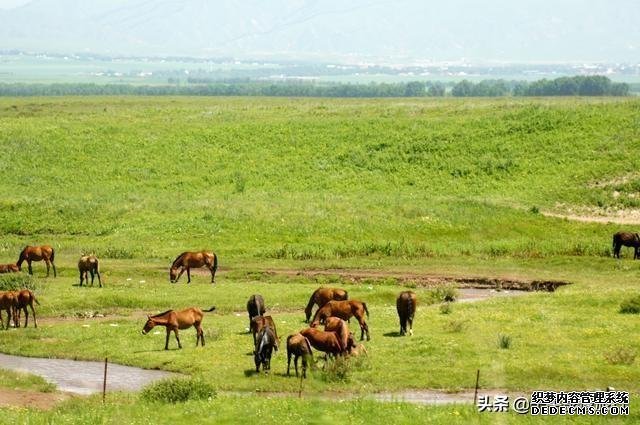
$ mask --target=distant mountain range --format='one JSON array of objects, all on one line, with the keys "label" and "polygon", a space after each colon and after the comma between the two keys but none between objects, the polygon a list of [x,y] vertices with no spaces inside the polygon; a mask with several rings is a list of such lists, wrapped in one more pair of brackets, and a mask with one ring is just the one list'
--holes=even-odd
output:
[{"label": "distant mountain range", "polygon": [[197,56],[216,57],[300,59],[388,62],[465,60],[474,61],[553,62],[589,61],[640,63],[640,0],[505,0],[467,1],[373,0],[170,0],[33,0],[19,7],[0,11],[0,49],[21,49],[46,52],[87,52],[107,54]]}]

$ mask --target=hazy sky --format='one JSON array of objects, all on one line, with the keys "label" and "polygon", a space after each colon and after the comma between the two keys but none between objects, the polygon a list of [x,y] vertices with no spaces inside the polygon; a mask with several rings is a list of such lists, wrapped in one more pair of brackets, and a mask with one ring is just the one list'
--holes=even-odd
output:
[{"label": "hazy sky", "polygon": [[532,62],[640,62],[640,0],[318,0],[0,0],[0,49],[19,49],[48,52],[90,52],[110,54],[255,57],[272,57],[296,59],[330,58],[411,61],[441,61],[454,60]]}]

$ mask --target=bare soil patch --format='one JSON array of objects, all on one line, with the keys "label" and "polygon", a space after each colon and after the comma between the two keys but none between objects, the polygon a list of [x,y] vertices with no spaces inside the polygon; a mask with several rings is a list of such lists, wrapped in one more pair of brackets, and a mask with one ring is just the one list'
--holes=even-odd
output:
[{"label": "bare soil patch", "polygon": [[0,387],[0,407],[28,407],[46,410],[52,409],[54,407],[59,403],[72,397],[71,394],[60,392],[53,392],[47,393],[17,389],[3,388]]}]

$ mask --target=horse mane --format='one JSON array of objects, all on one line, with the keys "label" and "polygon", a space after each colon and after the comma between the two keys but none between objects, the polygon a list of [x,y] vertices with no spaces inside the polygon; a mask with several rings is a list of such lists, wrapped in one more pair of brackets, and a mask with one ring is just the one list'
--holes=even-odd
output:
[{"label": "horse mane", "polygon": [[20,267],[20,266],[25,259],[26,255],[26,252],[29,247],[29,245],[28,245],[24,247],[20,253],[19,258],[19,259],[16,263],[17,266]]},{"label": "horse mane", "polygon": [[157,315],[150,316],[150,318],[156,318],[164,315],[174,310],[171,309],[166,311],[165,312],[156,314]]},{"label": "horse mane", "polygon": [[181,253],[174,261],[172,264],[171,268],[175,268],[179,267],[177,265],[180,260],[182,260],[182,259],[188,252],[184,251],[186,252]]}]

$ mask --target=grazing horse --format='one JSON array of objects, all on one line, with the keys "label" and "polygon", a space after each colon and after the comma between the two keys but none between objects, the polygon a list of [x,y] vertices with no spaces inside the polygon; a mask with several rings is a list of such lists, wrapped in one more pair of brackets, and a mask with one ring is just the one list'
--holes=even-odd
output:
[{"label": "grazing horse", "polygon": [[402,291],[399,295],[396,301],[397,312],[400,320],[400,335],[403,336],[407,333],[407,323],[409,327],[409,335],[413,335],[412,325],[416,309],[417,299],[416,294],[412,291]]},{"label": "grazing horse", "polygon": [[349,347],[348,339],[350,334],[347,323],[342,319],[338,317],[330,317],[325,320],[324,330],[327,331],[335,332],[337,335],[343,351],[346,351]]},{"label": "grazing horse", "polygon": [[634,247],[634,259],[639,258],[640,256],[640,236],[638,233],[634,233],[621,231],[613,234],[613,254],[615,258],[620,258],[620,250],[623,245],[629,247]]},{"label": "grazing horse", "polygon": [[317,326],[320,323],[324,323],[329,317],[333,316],[338,317],[344,320],[348,320],[353,316],[357,319],[361,329],[361,341],[364,337],[365,332],[368,340],[370,340],[370,336],[368,326],[364,318],[365,314],[369,317],[369,313],[365,303],[355,300],[345,300],[343,301],[330,301],[318,310],[317,311],[310,325],[312,328]]},{"label": "grazing horse", "polygon": [[[148,316],[148,319],[142,331],[143,335],[147,334],[151,329],[158,325],[166,327],[166,335],[165,350],[168,350],[169,337],[172,330],[174,332],[178,344],[178,348],[182,348],[178,335],[178,329],[186,329],[192,326],[196,328],[197,333],[196,348],[199,341],[203,347],[205,344],[204,334],[201,325],[203,318],[203,309],[193,307],[179,311],[170,310],[153,316]],[[215,306],[209,309],[204,311],[209,312],[215,310]]]},{"label": "grazing horse", "polygon": [[323,307],[326,303],[332,300],[340,301],[348,299],[348,292],[342,289],[336,288],[332,288],[320,287],[312,294],[307,305],[305,309],[306,318],[305,322],[309,322],[312,312],[313,305],[317,304],[319,308]]},{"label": "grazing horse", "polygon": [[[13,320],[15,327],[19,326],[18,325],[16,313],[16,307],[17,301],[15,292],[10,291],[0,292],[0,325],[2,325],[4,329],[9,329],[11,320]],[[2,316],[2,310],[6,311],[7,317],[7,322],[6,327],[3,325]]]},{"label": "grazing horse", "polygon": [[254,341],[254,346],[256,343],[256,336],[264,327],[269,326],[273,331],[276,336],[276,344],[278,344],[278,340],[276,327],[272,317],[270,316],[256,316],[251,320],[250,331],[253,335]]},{"label": "grazing horse", "polygon": [[287,376],[290,376],[290,366],[292,354],[294,357],[294,363],[296,378],[298,375],[298,359],[302,356],[302,377],[306,379],[306,370],[309,363],[313,361],[313,356],[311,346],[309,340],[301,334],[297,333],[287,337]]},{"label": "grazing horse", "polygon": [[79,259],[78,266],[80,277],[80,286],[82,286],[84,280],[88,285],[88,274],[92,275],[91,276],[91,286],[94,282],[94,277],[97,275],[100,287],[102,287],[101,279],[99,271],[99,263],[98,258],[94,255],[84,255]]},{"label": "grazing horse", "polygon": [[218,265],[218,258],[216,254],[212,252],[203,251],[199,252],[184,252],[175,259],[170,268],[170,283],[176,283],[185,270],[187,271],[188,283],[190,283],[190,269],[193,268],[207,267],[211,272],[211,283],[214,283],[215,275]]},{"label": "grazing horse", "polygon": [[277,339],[273,330],[267,325],[262,329],[258,335],[254,353],[254,359],[256,368],[256,372],[259,372],[260,366],[261,364],[264,372],[267,373],[270,369],[270,363],[272,352],[278,350]]},{"label": "grazing horse", "polygon": [[247,304],[247,310],[249,317],[249,326],[251,329],[251,323],[253,318],[259,316],[263,316],[266,311],[264,300],[262,296],[258,294],[254,294],[249,297]]},{"label": "grazing horse", "polygon": [[29,274],[33,275],[31,262],[44,260],[47,268],[47,277],[49,276],[50,266],[53,268],[54,276],[55,278],[57,276],[54,262],[55,254],[54,250],[51,246],[45,245],[40,246],[26,246],[21,252],[18,260],[16,264],[21,271],[22,262],[27,261]]},{"label": "grazing horse", "polygon": [[311,346],[317,350],[330,355],[338,355],[343,353],[344,351],[335,332],[327,331],[323,331],[313,328],[309,328],[299,331],[301,335],[308,339]]},{"label": "grazing horse", "polygon": [[25,322],[24,326],[26,329],[28,322],[28,318],[29,314],[27,308],[29,306],[31,310],[33,317],[34,325],[37,329],[37,322],[33,302],[40,305],[33,292],[27,289],[24,289],[20,291],[14,291],[16,301],[17,327],[20,327],[20,320],[21,310],[24,310],[25,316]]},{"label": "grazing horse", "polygon": [[16,273],[20,271],[20,268],[15,264],[0,264],[0,273]]}]

